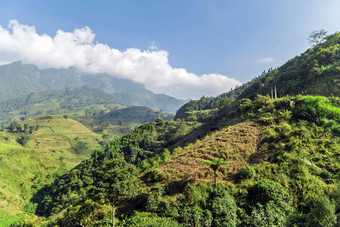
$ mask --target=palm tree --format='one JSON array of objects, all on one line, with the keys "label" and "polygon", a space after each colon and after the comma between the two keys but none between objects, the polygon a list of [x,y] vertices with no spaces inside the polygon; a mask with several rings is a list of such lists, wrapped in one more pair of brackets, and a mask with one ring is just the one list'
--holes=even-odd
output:
[{"label": "palm tree", "polygon": [[214,158],[214,159],[210,161],[208,160],[202,160],[202,163],[210,166],[210,168],[214,171],[214,175],[215,189],[217,184],[216,181],[216,172],[219,167],[225,164],[225,162],[223,158]]}]

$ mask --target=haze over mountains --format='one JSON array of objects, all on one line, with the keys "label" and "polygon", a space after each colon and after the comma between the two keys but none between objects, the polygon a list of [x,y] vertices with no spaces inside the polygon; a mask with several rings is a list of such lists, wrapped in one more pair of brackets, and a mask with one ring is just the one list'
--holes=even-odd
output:
[{"label": "haze over mountains", "polygon": [[81,87],[85,85],[100,89],[108,93],[121,104],[132,106],[148,106],[160,110],[171,112],[175,112],[186,101],[182,100],[179,100],[170,96],[162,94],[156,94],[147,89],[141,84],[135,83],[126,79],[121,79],[115,78],[106,74],[87,74],[81,73],[74,68],[62,69],[40,69],[36,66],[31,64],[24,64],[21,62],[16,62],[14,63],[0,66],[0,101],[6,101],[23,96],[28,95],[33,92],[48,91],[72,87]]}]

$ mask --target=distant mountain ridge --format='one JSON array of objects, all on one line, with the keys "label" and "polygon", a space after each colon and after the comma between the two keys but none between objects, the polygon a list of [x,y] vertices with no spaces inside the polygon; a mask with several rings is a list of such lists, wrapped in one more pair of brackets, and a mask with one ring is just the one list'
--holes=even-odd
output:
[{"label": "distant mountain ridge", "polygon": [[170,112],[174,112],[186,102],[164,94],[156,94],[145,88],[144,85],[135,83],[126,79],[115,78],[107,74],[86,74],[79,72],[76,68],[60,69],[40,69],[36,66],[31,64],[24,64],[21,62],[15,62],[10,64],[0,66],[0,101],[7,101],[21,96],[28,95],[33,92],[44,91],[49,91],[72,87],[81,87],[85,85],[88,85],[95,88],[99,88],[109,93],[118,93],[119,99],[123,102],[130,102],[126,105],[147,106]]}]

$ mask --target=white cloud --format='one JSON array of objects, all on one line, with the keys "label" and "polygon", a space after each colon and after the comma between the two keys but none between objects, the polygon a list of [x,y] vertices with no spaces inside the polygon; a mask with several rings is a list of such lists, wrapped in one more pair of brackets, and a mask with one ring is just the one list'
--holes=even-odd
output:
[{"label": "white cloud", "polygon": [[0,61],[0,65],[6,65],[12,63],[12,61]]},{"label": "white cloud", "polygon": [[114,77],[125,78],[143,84],[149,89],[155,92],[169,94],[181,98],[197,98],[203,95],[209,96],[219,94],[230,90],[230,88],[242,84],[238,81],[219,74],[206,74],[199,76],[188,72],[182,68],[176,68],[171,66],[168,61],[168,52],[163,50],[157,50],[155,45],[151,45],[150,50],[143,51],[135,48],[131,48],[124,51],[112,48],[105,44],[95,42],[95,35],[89,27],[76,29],[72,32],[57,31],[54,37],[44,34],[38,34],[33,26],[23,25],[15,20],[11,20],[7,29],[0,26],[0,61],[17,60],[38,65],[43,68],[51,67],[56,68],[67,68],[73,66],[85,73],[108,73]]},{"label": "white cloud", "polygon": [[274,58],[270,57],[264,57],[259,59],[258,58],[257,63],[262,64],[268,64],[274,62]]}]

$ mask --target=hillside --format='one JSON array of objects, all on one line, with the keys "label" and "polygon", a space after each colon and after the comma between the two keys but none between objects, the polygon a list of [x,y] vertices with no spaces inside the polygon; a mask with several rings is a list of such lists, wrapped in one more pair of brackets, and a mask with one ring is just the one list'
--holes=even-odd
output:
[{"label": "hillside", "polygon": [[[214,126],[221,129],[204,136],[199,140],[182,148],[176,146],[185,135],[194,134],[204,125],[191,126],[180,122],[164,122],[160,121],[143,125],[125,136],[107,145],[103,151],[95,152],[91,158],[37,193],[31,201],[38,204],[37,213],[44,216],[58,215],[57,223],[66,227],[72,223],[87,223],[82,209],[91,204],[93,210],[89,212],[96,217],[97,223],[109,223],[110,206],[104,199],[111,199],[110,187],[124,187],[115,194],[117,213],[127,219],[120,224],[128,223],[135,218],[137,222],[149,212],[153,213],[152,219],[158,217],[191,226],[196,222],[201,226],[207,225],[220,226],[236,223],[256,226],[264,221],[270,225],[281,223],[308,223],[312,225],[333,225],[336,218],[338,188],[340,127],[340,98],[331,98],[307,96],[286,97],[275,100],[259,95],[254,101],[244,100],[237,110],[238,114],[233,113],[224,117],[224,121],[233,118],[236,124],[225,127],[221,125],[222,118]],[[225,161],[217,171],[217,189],[214,188],[214,173],[202,160],[215,160],[221,158]],[[318,214],[316,204],[326,205],[331,204],[326,214]],[[171,130],[174,126],[188,129],[174,137],[176,130]],[[115,178],[107,178],[112,171],[118,173]],[[72,200],[62,193],[69,190]],[[170,153],[164,148],[175,147]],[[133,210],[141,212],[131,216]],[[222,198],[231,201],[223,204]],[[132,164],[139,168],[140,174]],[[47,196],[53,200],[46,201]]]},{"label": "hillside", "polygon": [[[31,211],[36,215],[16,223],[21,224],[44,226],[112,226],[112,214],[115,213],[115,221],[118,226],[290,226],[338,226],[340,222],[340,152],[340,103],[338,78],[340,34],[328,36],[325,42],[314,47],[280,67],[263,74],[252,81],[221,96],[192,101],[184,105],[177,113],[175,121],[165,121],[161,118],[156,118],[154,122],[142,124],[130,132],[107,143],[78,165],[39,188],[30,198]],[[136,110],[117,109],[103,114],[101,119],[112,118],[128,118]],[[315,60],[319,63],[317,70],[322,74],[312,74],[309,63]],[[277,87],[278,98],[270,97],[272,87]],[[142,109],[143,116],[151,110]]]},{"label": "hillside", "polygon": [[180,118],[186,118],[193,114],[196,115],[193,111],[205,110],[217,108],[221,102],[230,101],[236,101],[245,98],[253,99],[258,95],[271,95],[271,90],[276,87],[278,97],[302,94],[307,95],[340,96],[340,33],[336,33],[327,37],[325,42],[308,49],[308,50],[300,55],[290,60],[282,66],[275,69],[270,69],[252,80],[233,90],[216,97],[207,98],[203,97],[199,100],[193,100],[184,105],[177,111],[175,119]]},{"label": "hillside", "polygon": [[34,92],[26,96],[22,96],[8,101],[0,102],[0,123],[8,124],[14,120],[18,121],[21,119],[38,116],[62,114],[81,112],[85,113],[86,110],[92,109],[92,112],[98,112],[105,110],[116,109],[124,106],[114,95],[106,93],[104,91],[87,86],[75,87],[51,91],[38,92]]},{"label": "hillside", "polygon": [[18,121],[32,118],[40,116],[53,115],[62,115],[76,120],[80,122],[96,132],[102,134],[106,139],[116,137],[128,132],[138,125],[147,122],[154,121],[157,117],[161,117],[165,120],[171,120],[174,115],[169,113],[155,110],[148,107],[138,106],[134,106],[128,107],[120,102],[120,93],[115,93],[109,94],[100,89],[90,87],[86,85],[82,87],[74,87],[52,91],[36,92],[32,93],[28,96],[24,96],[0,103],[0,123],[4,124],[8,124],[14,121]]},{"label": "hillside", "polygon": [[11,124],[8,128],[2,127],[0,133],[0,193],[1,197],[0,210],[1,217],[0,223],[3,223],[6,219],[11,220],[10,215],[14,220],[18,218],[12,215],[25,211],[29,213],[31,208],[29,200],[33,193],[43,185],[53,180],[57,175],[65,172],[73,167],[81,161],[88,158],[93,149],[99,146],[99,142],[102,140],[100,136],[94,133],[83,125],[71,119],[66,119],[60,116],[47,116],[33,119],[26,121],[21,124],[15,123]]},{"label": "hillside", "polygon": [[129,107],[123,108],[122,107],[118,108],[115,106],[112,110],[105,108],[99,111],[92,107],[85,110],[85,116],[81,114],[70,114],[70,117],[73,118],[82,123],[96,132],[102,134],[102,137],[106,140],[111,140],[115,138],[131,131],[136,127],[141,124],[148,122],[152,122],[158,118],[161,118],[165,120],[169,120],[173,119],[174,115],[170,113],[165,112],[157,111],[148,107],[136,106]]},{"label": "hillside", "polygon": [[86,85],[103,90],[107,92],[116,94],[115,98],[125,105],[149,106],[161,110],[171,112],[175,112],[180,106],[184,104],[184,100],[178,100],[169,96],[161,94],[156,94],[146,89],[143,85],[134,83],[128,80],[115,78],[106,74],[97,74],[93,75],[87,74],[83,74],[73,68],[65,69],[40,69],[34,65],[24,64],[20,62],[16,62],[14,63],[0,66],[0,101],[7,101],[36,92],[43,91],[51,91],[73,87],[81,87]]},{"label": "hillside", "polygon": [[[87,111],[88,116],[80,115],[73,111],[68,115],[48,115],[31,118],[19,123],[14,121],[6,127],[2,125],[0,135],[0,173],[2,174],[0,194],[2,195],[2,202],[0,205],[0,224],[7,220],[9,224],[22,217],[27,217],[35,207],[27,200],[32,196],[34,192],[45,184],[50,182],[57,176],[69,170],[81,161],[89,157],[93,150],[99,147],[107,141],[132,130],[132,128],[142,123],[155,120],[157,117],[161,117],[171,119],[173,115],[156,111],[146,107],[129,107],[120,109],[113,110],[106,113],[90,116],[90,110]],[[93,127],[91,129],[70,117],[76,118]],[[25,211],[26,215],[15,215],[22,212]],[[97,97],[88,93],[91,98]],[[92,109],[92,112],[100,112]],[[20,179],[16,179],[19,174]]]}]

